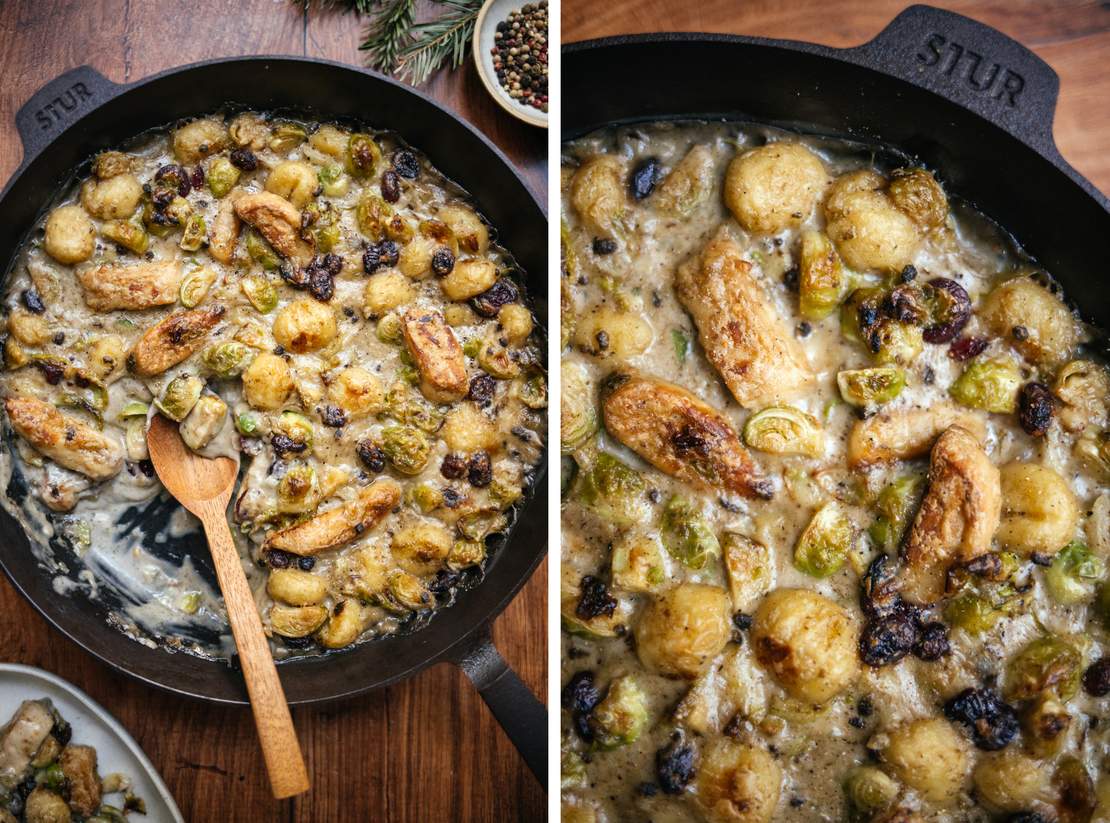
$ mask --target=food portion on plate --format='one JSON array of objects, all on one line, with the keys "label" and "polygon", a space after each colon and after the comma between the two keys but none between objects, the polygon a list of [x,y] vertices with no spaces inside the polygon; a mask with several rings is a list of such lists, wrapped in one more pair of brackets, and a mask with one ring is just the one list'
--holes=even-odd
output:
[{"label": "food portion on plate", "polygon": [[[120,774],[111,774],[102,778],[98,771],[97,749],[73,740],[73,730],[47,697],[24,701],[0,731],[0,823],[68,823],[74,819],[91,823],[122,823],[131,812],[146,815],[145,802],[132,792],[130,779]],[[121,799],[116,804],[105,802],[105,796],[119,794]]]},{"label": "food portion on plate", "polygon": [[464,192],[391,133],[249,112],[203,117],[143,136],[122,150],[103,151],[50,206],[11,270],[5,295],[4,369],[0,381],[9,432],[5,474],[12,476],[7,504],[40,545],[49,540],[59,595],[79,587],[95,598],[110,592],[125,630],[196,652],[224,656],[228,651],[181,639],[192,622],[227,638],[217,592],[188,556],[171,563],[154,551],[195,531],[195,521],[157,502],[162,489],[147,458],[145,431],[152,414],[176,421],[185,444],[203,455],[241,458],[240,482],[229,516],[267,628],[279,653],[340,648],[364,638],[415,626],[482,575],[489,539],[504,532],[529,488],[545,439],[546,380],[537,327],[514,262]]},{"label": "food portion on plate", "polygon": [[1110,813],[1110,780],[1107,776],[1110,612],[1110,376],[1094,345],[1100,334],[1080,320],[1059,287],[999,226],[947,195],[938,175],[890,149],[740,123],[688,122],[612,127],[566,143],[562,163],[562,819],[751,822],[776,820],[957,821],[982,820],[1087,820]]}]

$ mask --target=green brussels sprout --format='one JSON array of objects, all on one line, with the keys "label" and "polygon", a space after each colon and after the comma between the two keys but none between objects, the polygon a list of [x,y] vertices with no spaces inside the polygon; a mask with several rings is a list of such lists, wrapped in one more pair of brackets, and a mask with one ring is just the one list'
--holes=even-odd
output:
[{"label": "green brussels sprout", "polygon": [[189,201],[183,197],[177,196],[163,209],[164,213],[175,225],[180,226],[185,225],[193,214],[193,208]]},{"label": "green brussels sprout", "polygon": [[838,372],[837,379],[840,394],[844,401],[857,407],[873,407],[889,402],[897,397],[905,387],[905,375],[904,370],[893,365],[855,370],[846,370]]},{"label": "green brussels sprout", "polygon": [[313,443],[314,427],[310,418],[298,412],[287,410],[283,412],[273,424],[273,429],[275,433],[283,434],[297,444],[301,444],[310,449]]},{"label": "green brussels sprout", "polygon": [[700,510],[687,498],[676,495],[670,499],[663,510],[660,531],[660,535],[664,546],[671,555],[691,569],[702,569],[711,558],[719,557],[721,553],[719,542]]},{"label": "green brussels sprout", "polygon": [[35,774],[35,781],[37,785],[43,786],[54,791],[60,791],[66,786],[67,780],[60,763],[55,762],[45,768],[37,770]]},{"label": "green brussels sprout", "polygon": [[146,417],[149,410],[149,405],[141,401],[130,401],[124,405],[119,415],[121,419],[133,417]]},{"label": "green brussels sprout", "polygon": [[152,201],[148,198],[144,198],[140,219],[145,230],[151,235],[162,238],[167,236],[173,231],[175,226],[163,220],[157,213]]},{"label": "green brussels sprout", "polygon": [[258,420],[256,416],[248,411],[237,415],[235,422],[236,428],[240,434],[247,436],[254,435],[258,430]]},{"label": "green brussels sprout", "polygon": [[900,477],[891,483],[880,492],[876,502],[877,517],[869,528],[869,535],[876,545],[888,552],[898,547],[913,513],[923,494],[925,486],[925,477],[916,473]]},{"label": "green brussels sprout", "polygon": [[[866,341],[873,326],[881,315],[881,307],[885,292],[880,287],[864,287],[853,290],[841,306],[840,317],[841,333],[849,340],[862,343]],[[865,330],[864,322],[868,323]]]},{"label": "green brussels sprout", "polygon": [[884,318],[871,332],[870,347],[876,361],[881,364],[897,364],[904,365],[912,362],[923,350],[923,336],[921,327]]},{"label": "green brussels sprout", "polygon": [[402,321],[397,313],[391,312],[381,317],[377,322],[376,331],[376,335],[381,342],[393,345],[398,345],[404,342]]},{"label": "green brussels sprout", "polygon": [[162,397],[154,403],[165,416],[177,422],[181,422],[188,415],[199,399],[204,386],[204,381],[194,375],[179,375],[168,384]]},{"label": "green brussels sprout", "polygon": [[770,548],[742,534],[734,532],[724,532],[720,539],[727,582],[734,609],[745,609],[756,602],[773,586],[775,575],[775,564]]},{"label": "green brussels sprout", "polygon": [[959,594],[948,600],[943,609],[944,620],[954,628],[960,628],[972,635],[979,635],[992,629],[999,619],[1021,613],[1025,601],[1021,593],[1008,583],[998,585],[967,585]]},{"label": "green brussels sprout", "polygon": [[1074,605],[1092,599],[1094,595],[1097,582],[1103,578],[1106,568],[1103,559],[1093,554],[1087,546],[1078,542],[1072,542],[1059,551],[1053,559],[1051,566],[1045,572],[1045,582],[1049,593],[1056,601],[1065,605]]},{"label": "green brussels sprout", "polygon": [[208,186],[214,197],[219,198],[224,198],[239,181],[241,172],[237,167],[233,165],[227,157],[219,156],[212,161],[206,175]]},{"label": "green brussels sprout", "polygon": [[1012,413],[1016,410],[1018,393],[1023,381],[1018,368],[1013,362],[1006,360],[986,360],[972,363],[950,387],[949,393],[960,404],[969,407],[997,413]]},{"label": "green brussels sprout", "polygon": [[254,230],[250,229],[245,232],[246,249],[250,258],[267,270],[277,270],[280,265],[280,258],[267,241]]},{"label": "green brussels sprout", "polygon": [[456,522],[456,529],[461,536],[471,541],[481,541],[491,534],[497,533],[504,529],[507,523],[506,516],[496,509],[484,509],[464,515]]},{"label": "green brussels sprout", "polygon": [[314,508],[319,489],[317,473],[311,465],[302,461],[295,461],[286,470],[279,481],[277,491],[280,511],[284,513],[301,513],[309,511]]},{"label": "green brussels sprout", "polygon": [[893,804],[900,792],[899,784],[876,766],[859,766],[850,771],[844,783],[844,789],[850,804],[853,809],[866,815],[885,810]]},{"label": "green brussels sprout", "polygon": [[1035,699],[1043,693],[1051,693],[1065,702],[1073,698],[1078,691],[1083,671],[1083,655],[1077,647],[1067,640],[1050,635],[1036,639],[1020,651],[1007,665],[1004,695],[1009,701],[1023,701]]},{"label": "green brussels sprout", "polygon": [[277,306],[278,298],[277,288],[271,280],[263,275],[249,275],[240,280],[240,288],[250,304],[259,312],[265,314],[270,312]]},{"label": "green brussels sprout", "polygon": [[1094,782],[1082,760],[1073,755],[1068,755],[1060,760],[1052,776],[1052,784],[1058,796],[1058,805],[1061,823],[1081,823],[1094,820],[1094,813],[1099,805],[1099,800]]},{"label": "green brussels sprout", "polygon": [[419,611],[430,608],[433,603],[433,597],[420,578],[401,570],[395,570],[388,575],[386,596],[384,605],[392,610],[400,612]]},{"label": "green brussels sprout", "polygon": [[347,150],[347,170],[354,178],[365,179],[371,176],[381,161],[382,157],[381,150],[375,141],[370,135],[363,133],[354,133],[349,138]]},{"label": "green brussels sprout", "polygon": [[480,338],[471,338],[464,343],[462,348],[464,355],[472,359],[476,359],[481,348],[482,342]]},{"label": "green brussels sprout", "polygon": [[319,169],[317,174],[324,196],[339,198],[345,196],[349,190],[350,179],[343,173],[343,168],[338,164],[329,164]]},{"label": "green brussels sprout", "polygon": [[748,447],[775,454],[820,457],[824,452],[824,435],[819,421],[811,415],[789,406],[776,406],[767,408],[751,416],[744,425],[743,438]]},{"label": "green brussels sprout", "polygon": [[520,372],[520,365],[512,358],[510,349],[495,341],[485,341],[478,352],[478,364],[482,369],[495,378],[508,380],[517,376]]},{"label": "green brussels sprout", "polygon": [[227,412],[227,405],[219,396],[209,393],[202,396],[179,427],[180,435],[187,446],[194,450],[200,450],[209,444],[223,427]]},{"label": "green brussels sprout", "polygon": [[192,271],[183,279],[179,291],[179,300],[185,308],[193,308],[202,302],[216,278],[216,274],[211,268],[201,267]]},{"label": "green brussels sprout", "polygon": [[817,511],[799,538],[794,550],[794,565],[801,571],[814,577],[821,578],[829,577],[842,567],[847,558],[855,536],[855,530],[851,521],[837,502],[831,501]]},{"label": "green brussels sprout", "polygon": [[384,239],[386,234],[386,227],[394,213],[392,207],[382,199],[380,195],[367,191],[361,197],[356,208],[356,220],[360,232],[372,241],[378,242]]},{"label": "green brussels sprout", "polygon": [[410,489],[407,496],[410,503],[422,513],[428,514],[443,504],[444,497],[441,491],[430,483],[422,483],[414,486]]},{"label": "green brussels sprout", "polygon": [[1093,429],[1083,433],[1076,443],[1073,450],[1076,456],[1084,466],[1098,475],[1104,480],[1110,480],[1110,430],[1101,430]]},{"label": "green brussels sprout", "polygon": [[406,425],[387,426],[382,433],[382,448],[392,465],[400,472],[407,475],[415,475],[423,471],[430,457],[431,445],[425,433],[414,427]]},{"label": "green brussels sprout", "polygon": [[572,452],[584,445],[598,430],[598,421],[592,389],[587,371],[582,365],[564,360],[561,365],[561,380],[562,384],[560,401],[561,449],[564,454]]},{"label": "green brussels sprout", "polygon": [[338,212],[331,204],[314,201],[302,210],[302,234],[306,229],[311,230],[317,252],[324,253],[332,250],[339,241],[341,237]]},{"label": "green brussels sprout", "polygon": [[666,564],[663,555],[663,548],[657,535],[639,535],[625,535],[613,545],[611,560],[611,577],[613,585],[619,588],[635,592],[655,592],[666,580]]},{"label": "green brussels sprout", "polygon": [[103,223],[101,233],[104,237],[138,255],[144,254],[149,246],[149,235],[143,226],[135,222],[123,220],[114,220]]},{"label": "green brussels sprout", "polygon": [[449,568],[456,571],[468,567],[481,565],[484,561],[486,556],[486,550],[484,542],[480,540],[455,540],[446,561]]},{"label": "green brussels sprout", "polygon": [[588,778],[585,763],[579,754],[569,749],[563,749],[561,753],[560,775],[561,789],[583,788],[587,785]]},{"label": "green brussels sprout", "polygon": [[507,476],[500,474],[495,470],[493,479],[488,490],[490,500],[497,504],[502,510],[507,509],[516,503],[523,496],[523,490],[519,481],[516,477]]},{"label": "green brussels sprout", "polygon": [[58,407],[80,410],[91,416],[97,428],[102,430],[104,421],[102,411],[104,405],[99,400],[99,393],[91,393],[87,396],[83,396],[69,392],[64,392],[56,404]]},{"label": "green brussels sprout", "polygon": [[251,352],[250,348],[243,344],[235,341],[228,341],[207,348],[202,355],[202,360],[205,366],[217,377],[221,379],[228,379],[238,376],[248,364],[248,358]]},{"label": "green brussels sprout", "polygon": [[837,308],[844,296],[847,280],[841,260],[832,243],[824,233],[817,231],[805,231],[801,238],[799,262],[799,311],[804,318],[817,321],[829,316]]},{"label": "green brussels sprout", "polygon": [[646,512],[642,497],[646,487],[641,474],[607,452],[599,452],[588,470],[580,471],[576,482],[575,495],[579,502],[599,516],[619,526],[627,526],[641,519]]},{"label": "green brussels sprout", "polygon": [[532,410],[540,410],[547,407],[547,386],[545,376],[541,374],[534,374],[520,384],[519,395],[523,404]]},{"label": "green brussels sprout", "polygon": [[284,155],[303,143],[307,138],[307,133],[304,127],[294,123],[282,123],[274,125],[269,145],[270,149],[276,153]]},{"label": "green brussels sprout", "polygon": [[145,417],[128,417],[125,429],[125,448],[129,459],[135,461],[149,459],[149,452],[146,440],[146,421]]},{"label": "green brussels sprout", "polygon": [[269,617],[271,626],[276,633],[284,637],[304,637],[314,632],[321,627],[328,617],[328,610],[322,606],[317,605],[297,606],[288,606],[280,604],[271,605]]},{"label": "green brussels sprout", "polygon": [[634,675],[623,675],[614,679],[610,684],[605,697],[594,709],[590,724],[594,733],[594,742],[600,749],[612,749],[635,741],[648,726],[648,708],[646,695]]}]

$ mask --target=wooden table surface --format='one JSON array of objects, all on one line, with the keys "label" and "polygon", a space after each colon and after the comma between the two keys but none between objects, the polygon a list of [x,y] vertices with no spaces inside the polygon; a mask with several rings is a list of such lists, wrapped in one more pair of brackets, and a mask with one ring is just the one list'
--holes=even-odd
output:
[{"label": "wooden table surface", "polygon": [[[1055,124],[1056,143],[1064,157],[1102,191],[1110,193],[1110,52],[1110,3],[1097,0],[922,0],[931,5],[955,11],[995,27],[1029,47],[1052,66],[1061,78],[1060,99]],[[900,0],[700,0],[694,3],[678,3],[668,0],[562,0],[562,39],[564,43],[610,35],[663,31],[694,31],[731,33],[809,41],[837,47],[854,46],[871,38],[910,3]]]},{"label": "wooden table surface", "polygon": [[[120,677],[53,631],[0,574],[0,660],[39,666],[63,676],[91,694],[128,728],[158,768],[188,821],[250,823],[282,821],[311,823],[544,820],[545,796],[464,676],[444,663],[401,685],[328,709],[300,708],[293,713],[314,786],[310,794],[281,804],[272,800],[248,710],[212,707],[177,699]],[[6,180],[21,160],[21,146],[13,125],[14,113],[36,89],[64,70],[87,63],[115,82],[132,81],[165,68],[214,57],[261,53],[319,56],[361,65],[359,21],[335,12],[309,12],[284,0],[0,0],[0,180]],[[487,95],[470,63],[432,80],[429,91],[480,128],[513,159],[542,199],[546,194],[546,133],[511,120]],[[542,697],[546,690],[546,563],[493,626],[496,646],[534,692]]]}]

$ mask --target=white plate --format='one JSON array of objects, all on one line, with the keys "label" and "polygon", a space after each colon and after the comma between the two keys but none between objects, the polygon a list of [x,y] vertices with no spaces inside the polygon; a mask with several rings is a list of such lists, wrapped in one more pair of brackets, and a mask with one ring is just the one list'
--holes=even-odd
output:
[{"label": "white plate", "polygon": [[[524,105],[513,99],[500,84],[493,66],[493,58],[490,52],[495,43],[494,36],[497,24],[507,19],[510,13],[519,9],[531,0],[486,0],[478,15],[474,30],[472,51],[479,77],[489,93],[501,107],[517,118],[532,125],[547,129],[548,121],[548,113],[533,107]],[[548,44],[550,50],[550,37]]]},{"label": "white plate", "polygon": [[[129,819],[140,823],[184,823],[184,819],[165,785],[152,764],[128,732],[104,709],[79,689],[60,678],[43,670],[21,665],[0,663],[0,725],[7,722],[24,700],[47,697],[73,729],[73,743],[95,747],[98,755],[98,770],[101,776],[117,772],[131,778],[134,793],[146,802],[147,815],[128,815]],[[118,796],[108,795],[107,802],[111,803]]]}]

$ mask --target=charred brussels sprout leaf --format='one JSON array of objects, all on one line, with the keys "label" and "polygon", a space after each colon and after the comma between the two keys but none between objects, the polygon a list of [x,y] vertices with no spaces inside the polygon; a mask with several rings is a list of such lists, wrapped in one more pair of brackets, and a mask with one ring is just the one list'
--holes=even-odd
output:
[{"label": "charred brussels sprout leaf", "polygon": [[607,452],[600,452],[589,468],[579,472],[576,487],[576,498],[587,508],[593,511],[599,516],[621,526],[631,525],[644,513],[641,499],[646,487],[641,474]]},{"label": "charred brussels sprout leaf", "polygon": [[906,475],[894,481],[880,492],[876,505],[877,516],[869,530],[869,535],[877,545],[887,551],[892,550],[898,546],[912,514],[924,491],[924,477],[920,475]]},{"label": "charred brussels sprout leaf", "polygon": [[278,298],[277,288],[271,280],[262,275],[250,275],[243,278],[240,284],[241,289],[250,304],[259,312],[265,314],[270,312],[277,306]]},{"label": "charred brussels sprout leaf", "polygon": [[592,722],[595,744],[602,749],[611,749],[636,741],[648,724],[647,698],[637,679],[631,675],[623,675],[613,680],[604,699],[593,709]]},{"label": "charred brussels sprout leaf", "polygon": [[690,569],[704,569],[709,560],[720,556],[721,551],[719,542],[701,511],[688,499],[680,496],[674,496],[668,502],[662,514],[661,535],[664,546],[670,554]]},{"label": "charred brussels sprout leaf", "polygon": [[1016,410],[1018,392],[1022,383],[1020,372],[1013,362],[1002,360],[988,360],[972,363],[950,387],[950,394],[961,405],[996,413],[1012,413]]},{"label": "charred brussels sprout leaf", "polygon": [[821,508],[813,517],[796,544],[794,555],[794,564],[801,571],[814,577],[821,578],[829,577],[842,567],[848,556],[855,534],[852,522],[836,502],[830,502]]},{"label": "charred brussels sprout leaf", "polygon": [[349,180],[343,173],[342,167],[338,164],[329,164],[319,169],[317,175],[324,195],[328,197],[342,197],[346,195],[349,189]]},{"label": "charred brussels sprout leaf", "polygon": [[811,415],[791,407],[784,406],[767,408],[751,416],[746,423],[743,432],[744,441],[748,446],[768,453],[817,457],[824,453],[824,436],[819,421]]},{"label": "charred brussels sprout leaf", "polygon": [[840,394],[844,401],[857,407],[873,407],[889,402],[897,397],[905,387],[905,373],[901,368],[890,366],[863,369],[839,371],[837,381]]},{"label": "charred brussels sprout leaf", "polygon": [[164,415],[177,422],[181,422],[187,416],[199,399],[205,383],[198,377],[190,375],[180,375],[170,382],[161,398],[155,401],[156,405]]},{"label": "charred brussels sprout leaf", "polygon": [[378,242],[385,238],[388,224],[393,215],[393,209],[380,196],[367,191],[360,199],[356,209],[356,219],[360,232],[372,241]]},{"label": "charred brussels sprout leaf", "polygon": [[1090,599],[1094,596],[1096,583],[1105,575],[1105,562],[1082,543],[1073,542],[1063,548],[1053,559],[1052,565],[1045,571],[1045,582],[1052,598],[1063,605],[1074,605]]},{"label": "charred brussels sprout leaf", "polygon": [[399,472],[409,475],[419,474],[426,465],[430,456],[431,446],[427,437],[420,429],[405,425],[387,426],[382,433],[382,448],[390,462]]},{"label": "charred brussels sprout leaf", "polygon": [[193,308],[203,301],[216,278],[215,271],[206,267],[196,269],[184,278],[181,284],[179,292],[179,298],[183,306],[187,308]]},{"label": "charred brussels sprout leaf", "polygon": [[280,154],[286,154],[307,140],[306,130],[300,125],[293,123],[281,123],[274,126],[269,145],[274,152]]},{"label": "charred brussels sprout leaf", "polygon": [[799,311],[804,318],[811,320],[821,320],[833,313],[843,299],[846,285],[846,276],[840,258],[828,237],[818,231],[808,231],[802,234],[799,265]]},{"label": "charred brussels sprout leaf", "polygon": [[230,379],[240,374],[246,366],[250,352],[249,348],[241,343],[230,341],[207,348],[202,356],[203,363],[215,376],[221,379]]},{"label": "charred brussels sprout leaf", "polygon": [[1009,662],[1006,674],[1005,695],[1008,700],[1019,701],[1035,699],[1049,691],[1065,702],[1070,700],[1078,691],[1083,669],[1083,656],[1078,648],[1066,640],[1053,636],[1046,636],[1033,641]]},{"label": "charred brussels sprout leaf", "polygon": [[318,485],[317,474],[314,468],[306,463],[298,462],[288,468],[278,484],[278,493],[279,507],[282,512],[300,513],[312,510],[317,495]]}]

